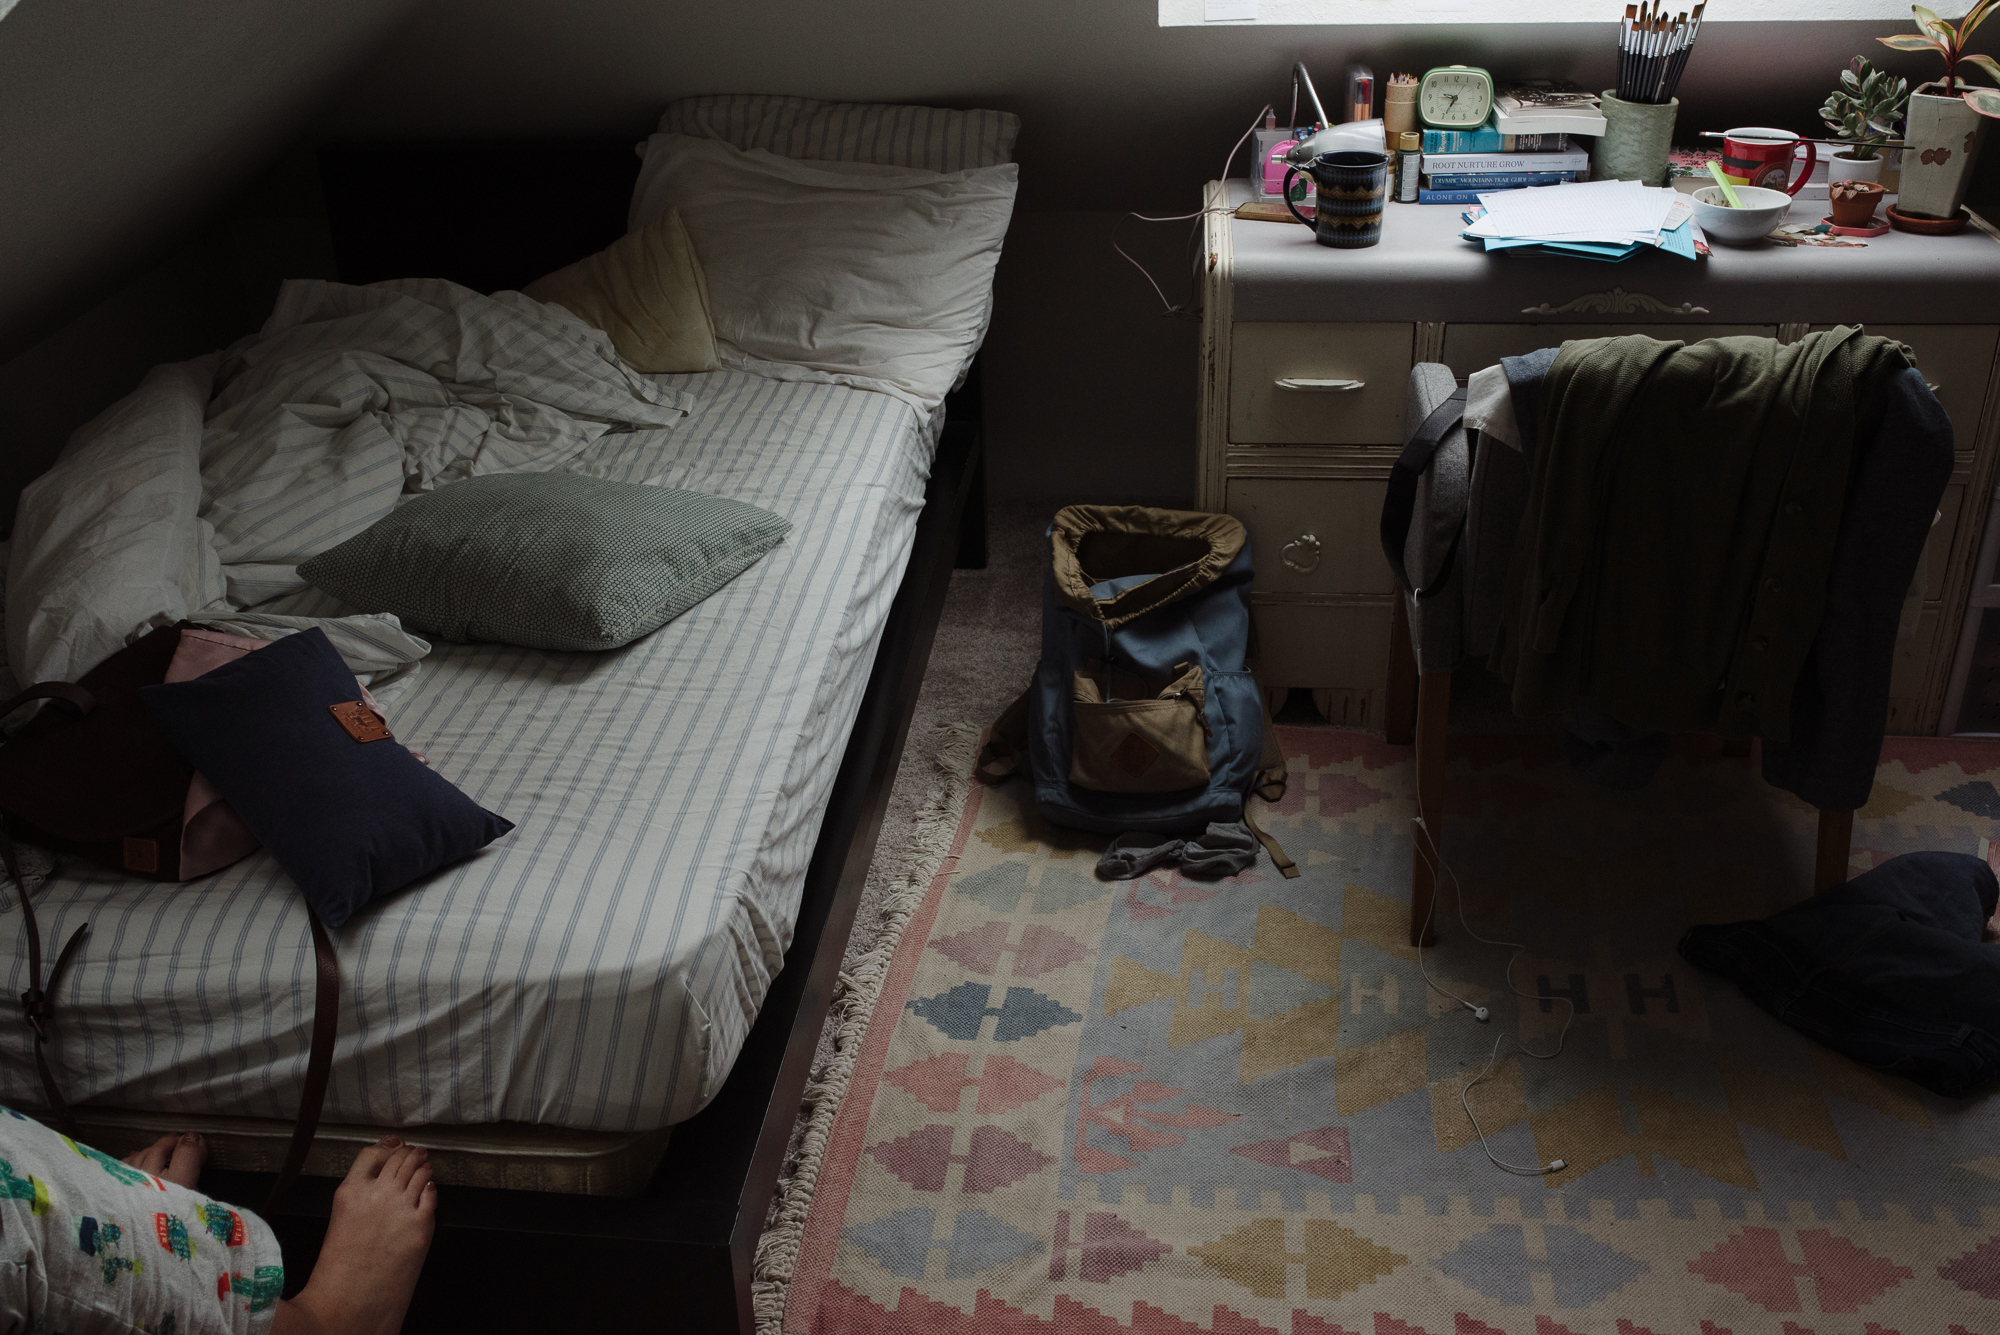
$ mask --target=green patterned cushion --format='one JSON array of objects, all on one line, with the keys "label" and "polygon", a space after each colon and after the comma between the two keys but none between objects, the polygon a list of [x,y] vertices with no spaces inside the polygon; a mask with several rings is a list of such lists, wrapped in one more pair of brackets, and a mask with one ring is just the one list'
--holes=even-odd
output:
[{"label": "green patterned cushion", "polygon": [[300,577],[362,611],[395,613],[407,627],[455,642],[494,642],[557,650],[613,649],[649,633],[714,593],[780,542],[792,526],[787,519],[747,504],[701,493],[552,473],[488,475],[447,486],[404,504],[368,529],[298,566]]}]

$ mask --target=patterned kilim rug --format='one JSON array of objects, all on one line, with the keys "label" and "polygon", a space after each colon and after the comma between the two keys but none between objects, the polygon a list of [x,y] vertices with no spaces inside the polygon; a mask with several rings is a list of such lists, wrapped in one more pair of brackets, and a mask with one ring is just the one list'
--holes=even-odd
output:
[{"label": "patterned kilim rug", "polygon": [[[1516,1000],[1500,985],[1507,952],[1477,944],[1450,918],[1426,962],[1442,984],[1494,1008],[1491,1026],[1428,990],[1406,936],[1412,773],[1409,751],[1341,730],[1283,729],[1292,785],[1272,824],[1306,875],[1280,880],[1267,864],[1230,882],[1198,883],[1168,872],[1113,885],[1091,875],[1100,839],[1045,827],[1025,811],[1023,786],[973,791],[950,859],[905,933],[826,1157],[784,1319],[790,1335],[1171,1332],[1175,1335],[1995,1335],[2000,1332],[2000,1097],[1950,1102],[1817,1049],[1675,955],[1687,924],[1763,915],[1804,894],[1811,860],[1812,813],[1758,780],[1754,764],[1691,751],[1671,758],[1649,789],[1619,794],[1582,782],[1539,736],[1454,739],[1445,845],[1478,931],[1532,943],[1515,976],[1537,999]],[[1978,850],[2000,819],[2000,745],[1893,740],[1854,835],[1856,871],[1903,850]],[[1498,1026],[1546,1051],[1564,1018],[1559,996],[1577,1006],[1565,1053],[1548,1063],[1509,1058],[1471,1095],[1503,1159],[1570,1164],[1548,1179],[1514,1177],[1491,1166],[1459,1105],[1459,1088],[1486,1063]]]}]

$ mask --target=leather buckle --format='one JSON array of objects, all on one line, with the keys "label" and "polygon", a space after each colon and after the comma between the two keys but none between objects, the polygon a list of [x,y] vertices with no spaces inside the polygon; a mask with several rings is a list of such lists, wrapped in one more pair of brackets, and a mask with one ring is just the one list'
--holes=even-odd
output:
[{"label": "leather buckle", "polygon": [[390,739],[392,734],[384,718],[360,699],[328,705],[329,710],[333,716],[356,742],[361,743]]},{"label": "leather buckle", "polygon": [[43,1022],[49,1012],[46,996],[39,987],[33,987],[19,995],[24,1016],[40,1041],[47,1042],[48,1038]]}]

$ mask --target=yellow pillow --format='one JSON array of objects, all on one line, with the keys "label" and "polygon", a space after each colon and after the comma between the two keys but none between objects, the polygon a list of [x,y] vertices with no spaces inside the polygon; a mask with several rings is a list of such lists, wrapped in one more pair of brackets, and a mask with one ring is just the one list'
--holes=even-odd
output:
[{"label": "yellow pillow", "polygon": [[640,229],[630,232],[602,251],[538,279],[522,290],[536,300],[560,305],[609,335],[619,356],[634,369],[652,374],[718,370],[705,281],[678,212],[670,209]]}]

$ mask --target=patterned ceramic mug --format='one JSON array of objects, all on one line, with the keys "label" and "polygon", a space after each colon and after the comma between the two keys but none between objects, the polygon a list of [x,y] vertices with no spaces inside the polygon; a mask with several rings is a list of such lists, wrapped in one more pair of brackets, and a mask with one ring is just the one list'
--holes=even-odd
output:
[{"label": "patterned ceramic mug", "polygon": [[1795,196],[1813,172],[1816,161],[1816,147],[1812,141],[1806,140],[1807,158],[1795,181],[1786,184],[1800,136],[1785,130],[1766,127],[1739,127],[1725,132],[1722,164],[1724,175],[1735,184],[1778,190]]},{"label": "patterned ceramic mug", "polygon": [[1311,226],[1319,244],[1337,248],[1363,248],[1379,243],[1387,190],[1387,155],[1378,151],[1350,150],[1317,155],[1308,169],[1316,188],[1315,217],[1308,219],[1291,200],[1290,186],[1299,168],[1288,169],[1285,185],[1287,205],[1299,220]]}]

